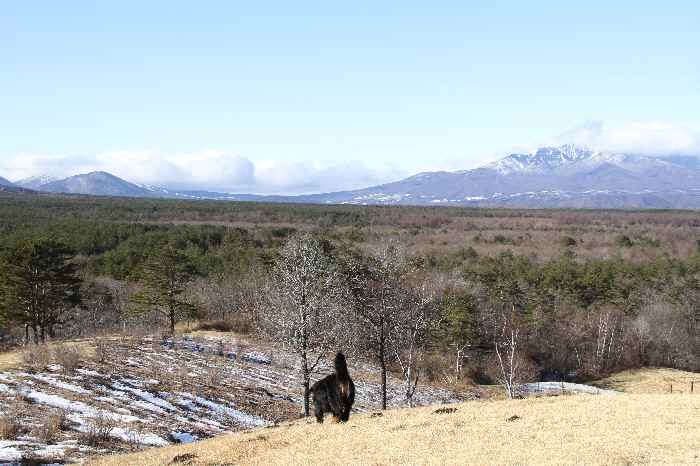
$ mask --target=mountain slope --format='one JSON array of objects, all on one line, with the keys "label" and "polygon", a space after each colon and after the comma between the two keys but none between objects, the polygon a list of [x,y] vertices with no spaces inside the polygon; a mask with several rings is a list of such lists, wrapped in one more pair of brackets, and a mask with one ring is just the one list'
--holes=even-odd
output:
[{"label": "mountain slope", "polygon": [[108,196],[139,197],[152,197],[152,192],[144,188],[105,172],[92,172],[92,173],[77,175],[61,180],[55,181],[41,185],[40,190],[48,192]]},{"label": "mountain slope", "polygon": [[0,186],[9,186],[7,187],[15,186],[13,183],[6,179],[2,177],[0,177]]},{"label": "mountain slope", "polygon": [[700,208],[700,159],[693,157],[673,157],[667,158],[627,154],[601,153],[566,145],[559,147],[542,148],[528,154],[512,154],[499,160],[475,169],[453,172],[425,172],[400,181],[359,190],[306,197],[315,202],[366,204],[410,204],[532,207],[589,207]]},{"label": "mountain slope", "polygon": [[40,190],[42,186],[59,180],[58,178],[46,175],[41,175],[37,176],[34,176],[22,179],[15,182],[16,185],[29,189],[36,190]]}]

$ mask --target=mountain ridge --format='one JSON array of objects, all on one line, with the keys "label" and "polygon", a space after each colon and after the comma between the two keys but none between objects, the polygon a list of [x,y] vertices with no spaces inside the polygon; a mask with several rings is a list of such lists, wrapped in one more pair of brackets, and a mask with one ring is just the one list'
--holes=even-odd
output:
[{"label": "mountain ridge", "polygon": [[[442,205],[500,207],[584,207],[596,208],[609,206],[623,208],[700,208],[700,158],[681,155],[667,157],[597,151],[569,144],[544,147],[527,153],[512,153],[498,160],[469,170],[422,172],[401,180],[361,189],[293,196],[221,193],[203,190],[180,190],[159,186],[137,185],[105,172],[92,172],[36,185],[31,184],[32,189],[56,193],[159,198],[334,204],[427,205]],[[35,177],[23,180],[27,184],[43,177]]]},{"label": "mountain ridge", "polygon": [[0,186],[13,187],[15,187],[15,184],[4,178],[0,176]]}]

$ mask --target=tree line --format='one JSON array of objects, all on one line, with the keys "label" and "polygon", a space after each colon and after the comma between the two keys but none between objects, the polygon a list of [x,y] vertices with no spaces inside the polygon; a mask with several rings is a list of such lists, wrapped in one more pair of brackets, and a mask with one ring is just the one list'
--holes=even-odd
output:
[{"label": "tree line", "polygon": [[[460,382],[466,379],[502,384],[509,396],[516,396],[519,383],[537,380],[589,380],[621,369],[653,365],[699,370],[698,322],[700,318],[700,254],[684,259],[667,258],[649,263],[633,263],[619,258],[579,260],[572,253],[541,263],[524,256],[505,253],[489,256],[470,255],[459,269],[447,272],[433,266],[427,258],[410,252],[399,241],[387,241],[378,247],[364,249],[317,233],[285,231],[260,245],[242,229],[184,228],[171,235],[145,228],[146,238],[154,231],[157,239],[117,245],[138,256],[127,272],[95,273],[91,261],[61,240],[47,234],[4,241],[0,253],[0,314],[8,331],[21,329],[20,338],[36,342],[55,337],[124,329],[128,325],[141,325],[151,332],[157,324],[172,334],[181,320],[221,321],[237,331],[249,332],[279,343],[298,356],[307,413],[310,384],[327,352],[341,348],[353,356],[371,359],[380,368],[382,407],[386,407],[386,382],[389,371],[403,379],[405,400],[411,404],[420,381]],[[224,258],[228,268],[202,269],[202,255],[193,254],[193,244],[206,245],[208,253]]]}]

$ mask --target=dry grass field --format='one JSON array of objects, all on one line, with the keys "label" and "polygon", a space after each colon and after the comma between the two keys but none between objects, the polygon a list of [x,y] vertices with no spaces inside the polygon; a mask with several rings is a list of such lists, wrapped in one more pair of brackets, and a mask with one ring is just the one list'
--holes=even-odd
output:
[{"label": "dry grass field", "polygon": [[691,389],[691,382],[694,382],[694,393],[700,395],[700,374],[668,368],[643,368],[620,372],[594,383],[596,387],[621,391],[626,393],[645,394],[684,393],[689,393]]},{"label": "dry grass field", "polygon": [[88,463],[101,466],[148,465],[317,464],[695,464],[700,464],[700,395],[675,395],[626,394],[618,396],[568,396],[506,401],[479,401],[453,405],[455,412],[436,414],[436,407],[389,411],[380,416],[356,415],[345,425],[328,423],[320,426],[308,420],[216,438],[197,443],[147,451],[130,455],[100,458]]}]

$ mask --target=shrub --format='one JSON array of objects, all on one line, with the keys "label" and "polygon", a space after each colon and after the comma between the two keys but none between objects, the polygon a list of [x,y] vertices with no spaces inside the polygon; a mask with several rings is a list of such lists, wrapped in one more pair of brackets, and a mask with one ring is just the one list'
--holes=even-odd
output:
[{"label": "shrub", "polygon": [[82,354],[79,348],[74,345],[60,345],[55,348],[54,357],[56,363],[62,366],[64,373],[69,374],[74,373],[77,368],[79,368],[82,363]]},{"label": "shrub", "polygon": [[51,362],[51,348],[46,344],[29,344],[22,353],[22,362],[28,369],[37,372],[44,371]]},{"label": "shrub", "polygon": [[0,437],[4,440],[16,440],[18,436],[24,432],[16,411],[10,411],[5,413],[0,416]]},{"label": "shrub", "polygon": [[147,432],[147,426],[140,422],[136,422],[129,424],[128,428],[126,431],[126,441],[129,446],[132,450],[137,450],[142,446],[141,442]]},{"label": "shrub", "polygon": [[197,324],[196,330],[205,331],[212,331],[229,332],[233,331],[234,327],[232,323],[228,321],[224,320],[215,320],[211,321],[203,321]]},{"label": "shrub", "polygon": [[42,443],[50,444],[54,442],[61,431],[65,428],[66,420],[65,413],[62,411],[48,414],[33,431],[33,435],[39,439]]},{"label": "shrub", "polygon": [[86,430],[84,433],[84,443],[91,446],[98,446],[109,440],[111,434],[116,426],[116,420],[108,415],[103,413],[100,413],[92,419],[86,426]]},{"label": "shrub", "polygon": [[574,247],[578,244],[575,238],[569,236],[565,236],[561,238],[561,242],[562,246],[567,247]]},{"label": "shrub", "polygon": [[206,385],[210,386],[215,387],[219,386],[222,378],[223,372],[222,367],[212,365],[212,366],[207,367],[207,370],[205,380]]},{"label": "shrub", "polygon": [[106,339],[100,338],[95,341],[95,360],[100,363],[105,364],[109,359],[109,354],[110,354],[108,342]]},{"label": "shrub", "polygon": [[629,236],[625,235],[618,235],[615,241],[617,245],[617,246],[625,248],[634,246],[633,245],[633,243]]}]

